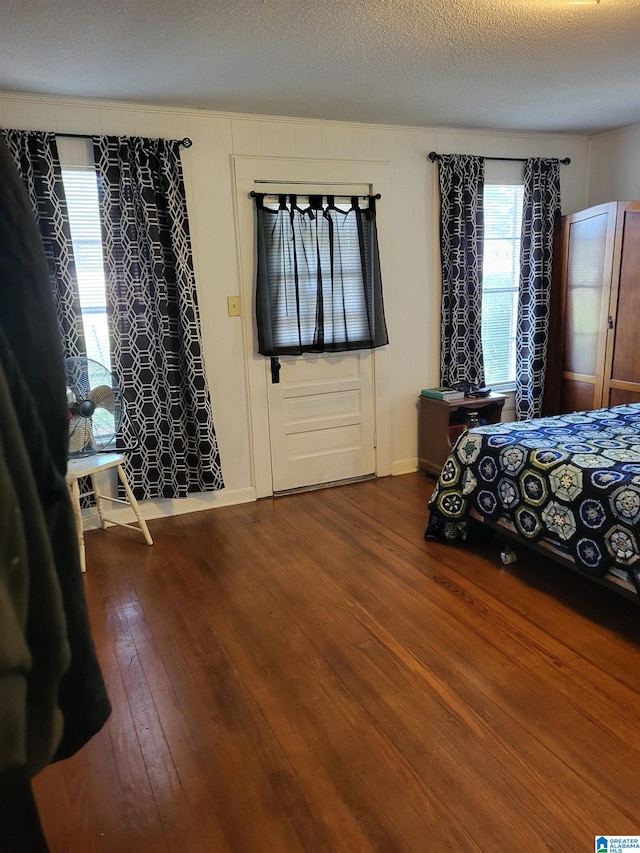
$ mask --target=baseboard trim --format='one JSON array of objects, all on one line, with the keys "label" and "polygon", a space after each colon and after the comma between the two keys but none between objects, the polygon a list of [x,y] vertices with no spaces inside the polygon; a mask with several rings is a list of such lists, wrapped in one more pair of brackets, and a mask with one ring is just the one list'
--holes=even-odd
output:
[{"label": "baseboard trim", "polygon": [[396,476],[416,472],[418,469],[418,457],[409,459],[396,461],[391,463],[391,475]]},{"label": "baseboard trim", "polygon": [[[256,490],[253,486],[236,490],[222,490],[211,492],[198,493],[182,499],[152,499],[139,502],[141,513],[145,520],[167,517],[256,501]],[[127,507],[109,509],[108,515],[120,521],[135,521],[135,516],[132,510]],[[87,521],[86,526],[87,530],[99,527],[99,520],[91,518]],[[95,508],[90,511],[95,513]]]},{"label": "baseboard trim", "polygon": [[[139,502],[142,515],[145,520],[149,520],[245,503],[257,501],[257,493],[255,487],[246,487],[241,489],[198,493],[182,499],[163,499],[157,498]],[[417,472],[419,459],[415,458],[393,462],[391,466],[391,475],[395,476]],[[108,514],[118,520],[128,522],[135,521],[135,516],[132,510],[127,507],[110,509]],[[86,529],[91,530],[99,527],[99,520],[93,517],[86,520]],[[314,488],[326,487],[326,483]],[[85,511],[92,514],[95,509]]]}]

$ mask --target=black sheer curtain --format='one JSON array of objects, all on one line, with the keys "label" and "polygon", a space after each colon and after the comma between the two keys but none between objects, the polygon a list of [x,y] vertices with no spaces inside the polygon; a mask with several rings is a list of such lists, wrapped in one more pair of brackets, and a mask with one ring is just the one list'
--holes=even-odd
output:
[{"label": "black sheer curtain", "polygon": [[30,131],[7,129],[3,133],[8,148],[16,165],[32,206],[43,245],[65,356],[81,356],[86,354],[84,332],[68,212],[55,134],[51,132]]},{"label": "black sheer curtain", "polygon": [[480,386],[484,384],[484,366],[481,329],[484,220],[483,211],[484,176],[484,158],[472,155],[454,155],[441,155],[439,162],[439,178],[441,205],[440,231],[442,275],[441,330],[441,384],[452,387],[466,383]]},{"label": "black sheer curtain", "polygon": [[127,473],[137,498],[180,498],[192,492],[220,489],[224,487],[209,390],[203,362],[199,312],[197,302],[179,141],[107,136],[93,138],[103,236],[107,305],[111,327],[114,370],[126,392],[131,423],[136,424],[139,445],[128,454]]},{"label": "black sheer curtain", "polygon": [[337,197],[280,195],[276,204],[268,205],[265,194],[256,194],[257,234],[257,268],[256,309],[259,352],[264,355],[299,355],[306,352],[339,352],[379,347],[388,343],[383,301],[376,219],[375,197],[353,197],[345,204]]},{"label": "black sheer curtain", "polygon": [[521,238],[520,279],[516,344],[516,385],[515,406],[517,420],[539,417],[541,413],[547,357],[555,223],[561,213],[559,161],[555,159],[529,158],[525,166],[523,212]]}]

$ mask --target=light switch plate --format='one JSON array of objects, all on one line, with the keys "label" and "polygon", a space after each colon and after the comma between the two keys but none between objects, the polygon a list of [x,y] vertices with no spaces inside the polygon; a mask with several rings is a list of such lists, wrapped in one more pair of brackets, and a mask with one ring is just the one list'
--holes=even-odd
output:
[{"label": "light switch plate", "polygon": [[228,316],[232,317],[241,316],[241,311],[240,296],[227,296],[228,308]]}]

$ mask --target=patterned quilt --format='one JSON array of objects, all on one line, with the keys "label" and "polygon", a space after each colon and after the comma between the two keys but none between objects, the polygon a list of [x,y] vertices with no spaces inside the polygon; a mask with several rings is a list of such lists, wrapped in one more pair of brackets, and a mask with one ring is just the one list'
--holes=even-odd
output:
[{"label": "patterned quilt", "polygon": [[456,538],[456,531],[463,529],[471,509],[490,521],[506,517],[525,541],[536,542],[543,538],[558,544],[584,572],[601,577],[613,566],[624,568],[632,577],[640,567],[640,403],[610,408],[512,423],[503,423],[471,429],[459,437],[444,465],[429,505],[430,515],[425,537]]}]

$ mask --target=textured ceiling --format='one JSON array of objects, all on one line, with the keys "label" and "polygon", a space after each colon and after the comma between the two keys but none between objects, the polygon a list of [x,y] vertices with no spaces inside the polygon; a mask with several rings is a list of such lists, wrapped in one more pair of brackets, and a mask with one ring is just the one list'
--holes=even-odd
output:
[{"label": "textured ceiling", "polygon": [[640,0],[602,0],[598,3],[573,3],[549,0],[316,0],[147,0],[2,0],[0,12],[0,90],[101,98],[239,112],[394,124],[523,130],[592,132],[640,122]]}]

